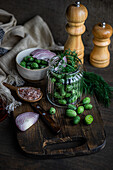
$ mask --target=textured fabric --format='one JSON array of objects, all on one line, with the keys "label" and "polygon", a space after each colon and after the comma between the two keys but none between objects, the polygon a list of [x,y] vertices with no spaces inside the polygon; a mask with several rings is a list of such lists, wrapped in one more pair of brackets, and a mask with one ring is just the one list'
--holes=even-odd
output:
[{"label": "textured fabric", "polygon": [[25,24],[24,26],[16,26],[17,21],[13,15],[5,11],[0,9],[0,27],[5,31],[4,36],[2,41],[0,47],[10,51],[8,52],[4,55],[0,57],[0,95],[2,99],[7,101],[7,106],[6,108],[9,112],[14,110],[15,107],[21,104],[20,102],[15,101],[15,100],[11,94],[10,90],[8,88],[4,87],[2,83],[3,81],[12,84],[15,82],[16,86],[21,86],[24,84],[24,80],[21,79],[16,71],[15,62],[15,58],[17,54],[18,53],[23,50],[29,48],[33,47],[44,48],[48,48],[48,47],[52,49],[63,49],[63,47],[60,47],[56,45],[54,41],[51,33],[47,25],[40,16],[36,16]]},{"label": "textured fabric", "polygon": [[[1,27],[0,29],[0,44],[1,44],[5,33],[3,29]],[[0,56],[3,55],[8,52],[8,50],[4,48],[0,47]]]},{"label": "textured fabric", "polygon": [[5,33],[3,29],[1,27],[0,30],[0,45],[3,39],[4,33]]}]

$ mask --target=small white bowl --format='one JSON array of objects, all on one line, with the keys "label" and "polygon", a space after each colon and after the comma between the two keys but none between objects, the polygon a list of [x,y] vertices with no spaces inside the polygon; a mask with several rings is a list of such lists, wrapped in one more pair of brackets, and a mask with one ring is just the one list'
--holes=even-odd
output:
[{"label": "small white bowl", "polygon": [[24,57],[30,55],[31,52],[39,48],[30,48],[25,50],[24,50],[19,53],[18,54],[16,57],[16,66],[19,73],[24,79],[30,82],[38,82],[36,81],[41,80],[45,78],[46,78],[47,74],[47,69],[48,71],[49,66],[45,68],[41,69],[36,69],[32,70],[25,68],[20,65],[20,63],[23,59]]}]

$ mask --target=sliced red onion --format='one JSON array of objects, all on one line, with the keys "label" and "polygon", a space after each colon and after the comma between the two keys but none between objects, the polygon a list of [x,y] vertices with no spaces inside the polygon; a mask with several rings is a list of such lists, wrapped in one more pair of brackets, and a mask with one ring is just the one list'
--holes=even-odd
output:
[{"label": "sliced red onion", "polygon": [[[65,55],[63,58],[63,59],[65,62],[66,63],[67,63],[67,59]],[[65,64],[65,66],[66,66],[66,65]]]},{"label": "sliced red onion", "polygon": [[30,128],[33,124],[35,124],[39,117],[39,114],[32,112],[26,112],[24,113],[23,113],[17,116],[15,120],[16,126],[20,129],[18,130],[25,131]]},{"label": "sliced red onion", "polygon": [[56,54],[48,50],[44,49],[38,49],[34,51],[29,55],[33,55],[31,56],[38,59],[42,59],[47,61],[48,58],[49,60],[53,57],[57,55]]},{"label": "sliced red onion", "polygon": [[[66,62],[63,64],[63,67],[66,67],[66,64],[65,63],[67,63],[67,60],[65,55],[62,60],[64,60]],[[55,68],[55,70],[56,72],[61,64],[62,66],[62,62],[59,62],[58,66]]]},{"label": "sliced red onion", "polygon": [[35,50],[29,54],[33,56],[34,55],[38,52],[40,53],[43,52],[50,51],[46,49],[37,49]]}]

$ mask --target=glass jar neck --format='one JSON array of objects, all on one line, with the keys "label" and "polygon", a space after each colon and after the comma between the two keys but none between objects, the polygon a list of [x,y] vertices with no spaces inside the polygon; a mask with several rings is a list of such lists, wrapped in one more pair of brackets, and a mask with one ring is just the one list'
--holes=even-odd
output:
[{"label": "glass jar neck", "polygon": [[[51,70],[51,71],[59,74],[63,74],[67,76],[70,75],[72,75],[73,77],[73,75],[83,71],[83,67],[82,62],[78,59],[76,63],[75,67],[73,67],[65,62],[64,63],[61,59],[60,61],[60,56],[56,56],[52,58],[49,65],[49,70]],[[73,68],[73,71],[69,72],[65,72],[61,71],[64,70],[62,69],[66,67]]]}]

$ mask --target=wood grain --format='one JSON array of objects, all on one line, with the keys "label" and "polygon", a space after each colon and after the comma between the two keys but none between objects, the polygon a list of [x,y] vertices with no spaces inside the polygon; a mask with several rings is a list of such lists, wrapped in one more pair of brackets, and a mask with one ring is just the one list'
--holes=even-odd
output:
[{"label": "wood grain", "polygon": [[[27,102],[30,102],[30,103],[35,102],[41,100],[42,97],[43,95],[43,93],[40,91],[41,94],[40,97],[36,99],[30,100],[29,99],[26,99],[20,95],[19,90],[24,87],[16,87],[16,86],[11,85],[4,82],[3,82],[3,85],[10,89],[10,90],[16,91],[17,96],[22,100]],[[31,87],[30,86],[26,86],[25,88]],[[34,90],[38,90],[34,88]],[[32,86],[31,86],[32,87]]]},{"label": "wood grain", "polygon": [[[25,153],[39,157],[40,159],[45,158],[55,158],[66,157],[82,155],[94,153],[104,148],[106,142],[105,138],[105,134],[102,121],[96,100],[92,96],[91,98],[91,102],[93,105],[93,109],[89,111],[89,110],[85,111],[84,113],[80,115],[81,119],[81,120],[80,124],[76,125],[72,125],[72,119],[66,117],[65,114],[65,109],[56,107],[56,114],[51,116],[55,121],[57,125],[61,126],[61,131],[59,134],[55,135],[43,121],[40,117],[39,121],[29,129],[25,132],[21,132],[17,130],[17,139],[20,147]],[[21,113],[29,111],[33,111],[33,108],[27,103],[23,103],[22,106],[21,106],[14,110],[13,114],[15,119],[20,113]],[[40,106],[44,108],[47,112],[52,105],[47,101],[46,96],[46,95],[37,103],[41,105]],[[94,122],[89,126],[85,125],[84,122],[84,117],[88,114],[92,114],[94,118]]]},{"label": "wood grain", "polygon": [[65,51],[66,50],[70,49],[72,51],[76,50],[77,53],[79,58],[81,59],[82,63],[84,63],[84,47],[81,36],[85,31],[85,27],[84,23],[88,15],[88,12],[85,6],[81,4],[80,5],[78,8],[76,5],[77,4],[71,4],[73,5],[69,5],[66,11],[66,15],[67,21],[68,22],[66,26],[66,31],[67,31],[69,35],[68,34],[68,38],[64,46]]},{"label": "wood grain", "polygon": [[105,24],[105,29],[102,25],[102,23],[100,23],[96,24],[93,28],[93,30],[94,40],[93,38],[94,47],[90,55],[90,63],[94,66],[99,68],[103,68],[108,66],[110,62],[110,54],[108,48],[109,43],[110,45],[110,37],[112,36],[113,30],[112,32],[112,28],[109,24]]},{"label": "wood grain", "polygon": [[[14,123],[12,117],[13,116],[8,117],[7,119],[2,122],[0,122],[0,170],[5,170],[9,169],[10,170],[14,169],[16,170],[20,169],[24,170],[29,169],[27,170],[34,169],[39,169],[44,170],[48,168],[50,170],[63,170],[61,169],[69,170],[69,169],[73,170],[77,169],[82,170],[86,169],[89,170],[93,170],[97,169],[102,170],[100,169],[107,170],[111,170],[111,167],[113,167],[113,162],[112,160],[113,150],[112,148],[113,144],[113,100],[112,98],[111,103],[109,108],[105,108],[101,105],[99,105],[99,109],[104,123],[104,127],[106,132],[106,145],[104,149],[103,149],[99,152],[85,156],[81,156],[61,159],[51,159],[39,160],[37,156],[36,159],[33,157],[27,157],[29,156],[23,153],[26,153],[19,149],[20,148],[17,143]],[[111,56],[111,62],[109,66],[110,67],[99,69],[91,66],[88,61],[90,52],[89,49],[86,51],[85,60],[85,65],[88,71],[94,72],[100,75],[112,86],[113,86],[113,66],[112,68],[113,63],[113,59]],[[35,85],[38,87],[38,84]],[[113,53],[111,53],[112,57]]]},{"label": "wood grain", "polygon": [[[18,147],[15,135],[15,127],[12,121],[12,116],[9,116],[7,119],[0,123],[0,170],[10,170],[14,169],[16,170],[20,169],[25,170],[36,169],[46,170],[47,168],[50,170],[63,170],[61,169],[69,170],[69,169],[73,170],[77,169],[82,170],[86,169],[89,170],[96,170],[94,169],[103,170],[111,170],[113,166],[113,124],[113,100],[111,100],[111,104],[109,108],[105,108],[101,105],[99,105],[99,110],[101,111],[101,115],[104,122],[105,129],[107,138],[105,139],[107,140],[106,147],[101,151],[95,154],[84,156],[69,158],[53,160],[40,160],[28,157],[24,155]],[[46,21],[50,28],[54,37],[55,42],[64,44],[67,38],[67,34],[64,29],[65,22],[65,11],[68,5],[73,2],[72,0],[68,1],[63,0],[59,1],[57,0],[53,1],[49,0],[44,1],[40,0],[36,0],[30,1],[26,0],[18,2],[17,0],[14,1],[10,0],[5,1],[1,0],[0,2],[1,8],[6,10],[9,12],[13,13],[17,20],[19,24],[23,24],[27,21],[33,17],[38,14]],[[105,80],[113,87],[113,52],[111,55],[111,61],[109,66],[105,68],[99,69],[94,67],[90,65],[88,61],[90,52],[89,48],[92,49],[93,47],[92,39],[93,37],[92,32],[92,27],[97,23],[104,20],[108,22],[113,26],[113,4],[112,0],[105,0],[99,1],[91,0],[85,1],[81,0],[81,3],[86,6],[90,15],[89,15],[85,25],[87,28],[85,33],[83,36],[85,48],[86,49],[85,54],[85,65],[88,70],[96,73],[104,77]],[[109,47],[110,50],[113,51],[113,43],[111,43]],[[111,37],[113,42],[113,35],[112,37]]]}]

